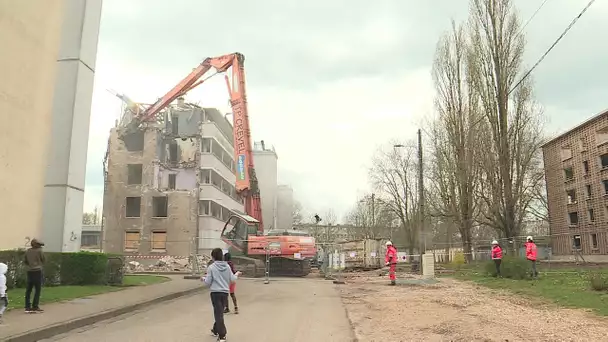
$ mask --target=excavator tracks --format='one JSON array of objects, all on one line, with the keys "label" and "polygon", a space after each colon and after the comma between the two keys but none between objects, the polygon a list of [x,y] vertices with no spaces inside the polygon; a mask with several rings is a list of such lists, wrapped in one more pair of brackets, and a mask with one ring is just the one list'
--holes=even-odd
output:
[{"label": "excavator tracks", "polygon": [[282,257],[274,257],[270,259],[270,275],[273,276],[301,277],[307,276],[311,271],[311,265],[310,260],[306,259],[294,259]]}]

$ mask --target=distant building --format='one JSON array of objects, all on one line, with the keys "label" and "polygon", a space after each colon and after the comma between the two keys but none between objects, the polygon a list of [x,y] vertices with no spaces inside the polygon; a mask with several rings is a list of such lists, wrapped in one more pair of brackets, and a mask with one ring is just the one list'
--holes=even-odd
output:
[{"label": "distant building", "polygon": [[277,227],[277,167],[278,157],[274,147],[267,145],[263,140],[254,143],[253,154],[254,163],[259,186],[262,205],[262,215],[265,232]]},{"label": "distant building", "polygon": [[551,238],[553,256],[562,257],[578,254],[583,255],[587,261],[608,260],[608,119],[608,111],[604,111],[565,133],[549,141],[542,147],[544,160]]},{"label": "distant building", "polygon": [[99,251],[102,246],[102,225],[82,225],[82,230],[80,240],[81,250],[94,250]]},{"label": "distant building", "polygon": [[290,186],[286,185],[279,185],[277,188],[277,210],[276,208],[277,216],[277,225],[276,225],[278,229],[290,229],[293,225],[294,196],[293,190]]}]

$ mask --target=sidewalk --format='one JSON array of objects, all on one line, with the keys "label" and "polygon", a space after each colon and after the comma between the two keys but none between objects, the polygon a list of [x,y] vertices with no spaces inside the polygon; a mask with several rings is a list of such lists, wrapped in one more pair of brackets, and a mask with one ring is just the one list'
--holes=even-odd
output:
[{"label": "sidewalk", "polygon": [[[25,314],[22,310],[16,309],[10,311],[5,314],[4,321],[0,326],[0,341],[35,341],[53,336],[74,329],[126,313],[163,300],[168,300],[199,291],[203,289],[199,280],[185,280],[182,276],[169,276],[172,280],[167,282],[141,287],[135,287],[122,290],[64,302],[49,304],[42,307],[46,312],[39,314]],[[41,295],[44,296],[44,287]]]}]

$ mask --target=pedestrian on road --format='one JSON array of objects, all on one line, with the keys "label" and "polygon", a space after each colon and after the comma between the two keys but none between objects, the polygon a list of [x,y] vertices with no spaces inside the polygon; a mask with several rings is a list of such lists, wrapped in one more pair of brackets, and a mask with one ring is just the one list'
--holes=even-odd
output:
[{"label": "pedestrian on road", "polygon": [[536,265],[537,259],[537,247],[533,240],[533,236],[527,236],[527,241],[525,245],[526,249],[526,257],[531,263],[532,272],[531,273],[533,278],[537,278],[538,274]]},{"label": "pedestrian on road", "polygon": [[202,277],[204,284],[210,288],[210,295],[214,313],[215,322],[211,331],[214,337],[215,335],[218,341],[225,342],[227,331],[224,320],[224,311],[228,298],[230,284],[236,282],[241,272],[233,273],[226,261],[223,261],[223,252],[221,248],[214,248],[211,253],[213,263],[208,267],[206,276]]},{"label": "pedestrian on road", "polygon": [[0,323],[2,323],[2,318],[4,313],[8,306],[7,288],[7,284],[6,273],[8,269],[7,265],[4,263],[0,263]]},{"label": "pedestrian on road", "polygon": [[397,250],[393,245],[391,241],[387,241],[386,246],[387,248],[385,258],[385,265],[389,267],[389,277],[391,285],[396,285],[396,267],[398,260]]},{"label": "pedestrian on road", "polygon": [[[229,290],[231,299],[232,299],[234,307],[234,313],[237,314],[239,313],[238,308],[235,292],[236,283],[234,282],[229,285]],[[225,255],[224,253],[224,261],[226,261],[230,268],[233,274],[236,274],[236,270],[235,270],[233,262],[231,261],[231,257],[230,253],[226,253]],[[226,307],[224,313],[228,313],[230,312],[229,305],[229,300],[227,300],[226,303]]]},{"label": "pedestrian on road", "polygon": [[501,265],[502,257],[503,252],[502,249],[496,240],[495,239],[492,243],[491,257],[494,262],[496,270],[497,276],[497,277],[501,277],[501,273],[500,269]]},{"label": "pedestrian on road", "polygon": [[[28,249],[25,254],[24,262],[27,267],[27,284],[25,296],[25,313],[38,313],[43,311],[39,306],[41,291],[43,280],[43,269],[45,258],[42,248],[45,244],[35,239],[31,239],[31,248]],[[32,289],[35,291],[34,294],[33,302],[30,301]]]}]

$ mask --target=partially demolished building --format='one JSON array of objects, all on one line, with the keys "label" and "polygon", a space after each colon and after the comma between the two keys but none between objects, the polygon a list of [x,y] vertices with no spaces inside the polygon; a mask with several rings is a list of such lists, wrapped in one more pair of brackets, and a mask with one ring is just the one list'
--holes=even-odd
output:
[{"label": "partially demolished building", "polygon": [[[243,211],[243,203],[235,189],[235,167],[231,124],[217,109],[200,107],[186,102],[180,98],[176,104],[170,106],[159,115],[157,121],[149,123],[128,134],[120,134],[125,118],[111,130],[107,154],[104,165],[105,173],[103,236],[103,250],[107,252],[146,257],[169,255],[174,256],[187,256],[193,254],[207,254],[212,248],[224,246],[220,234],[230,210]],[[124,116],[128,116],[127,109]]]}]

